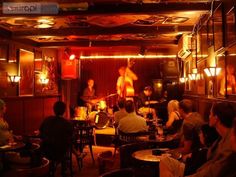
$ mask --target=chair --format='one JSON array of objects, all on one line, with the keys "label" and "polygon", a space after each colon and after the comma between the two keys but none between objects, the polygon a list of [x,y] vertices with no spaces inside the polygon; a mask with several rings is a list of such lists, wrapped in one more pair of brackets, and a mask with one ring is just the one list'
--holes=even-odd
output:
[{"label": "chair", "polygon": [[87,125],[83,126],[82,126],[79,124],[74,123],[74,129],[73,133],[74,141],[74,145],[77,150],[78,148],[80,152],[83,153],[83,150],[86,145],[88,145],[90,150],[91,156],[94,164],[94,162],[95,162],[92,149],[92,146],[94,142],[94,126]]},{"label": "chair", "polygon": [[32,168],[17,168],[5,173],[3,176],[6,177],[43,177],[48,176],[49,172],[49,160],[45,158],[42,159],[42,164],[39,166]]},{"label": "chair", "polygon": [[114,163],[114,157],[112,156],[112,152],[110,151],[104,151],[98,154],[98,164],[99,174],[102,174],[108,171],[113,167]]},{"label": "chair", "polygon": [[148,134],[148,132],[144,132],[130,133],[125,133],[121,131],[118,128],[118,134],[116,130],[116,133],[114,142],[115,146],[114,154],[115,156],[117,148],[121,146],[121,145],[133,143],[137,142],[137,137],[140,136]]},{"label": "chair", "polygon": [[134,170],[131,168],[126,168],[124,169],[119,169],[108,172],[101,175],[99,176],[102,177],[132,177],[136,176],[134,174]]}]

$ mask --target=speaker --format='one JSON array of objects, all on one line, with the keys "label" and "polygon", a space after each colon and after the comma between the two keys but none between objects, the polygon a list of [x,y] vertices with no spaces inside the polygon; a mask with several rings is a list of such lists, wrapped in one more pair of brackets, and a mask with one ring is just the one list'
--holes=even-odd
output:
[{"label": "speaker", "polygon": [[177,62],[176,60],[167,60],[169,61],[164,61],[163,63],[162,70],[162,74],[165,79],[174,79],[178,78],[179,73],[178,69]]}]

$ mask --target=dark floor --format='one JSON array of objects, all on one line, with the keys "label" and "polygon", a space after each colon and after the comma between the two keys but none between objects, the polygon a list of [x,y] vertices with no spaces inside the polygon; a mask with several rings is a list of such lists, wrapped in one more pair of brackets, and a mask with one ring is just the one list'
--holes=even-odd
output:
[{"label": "dark floor", "polygon": [[[98,163],[97,158],[99,153],[103,151],[109,150],[113,152],[112,153],[114,152],[114,148],[113,147],[97,146],[93,146],[93,152],[95,160],[95,161],[94,165],[91,157],[90,152],[88,147],[85,148],[84,151],[86,154],[83,161],[83,166],[81,170],[79,172],[79,170],[75,157],[73,157],[73,171],[74,177],[98,177],[99,175],[98,167]],[[114,169],[119,168],[119,156],[117,153],[115,160],[114,166],[111,168]],[[56,173],[56,177],[61,177],[60,172],[60,167],[58,167]]]}]

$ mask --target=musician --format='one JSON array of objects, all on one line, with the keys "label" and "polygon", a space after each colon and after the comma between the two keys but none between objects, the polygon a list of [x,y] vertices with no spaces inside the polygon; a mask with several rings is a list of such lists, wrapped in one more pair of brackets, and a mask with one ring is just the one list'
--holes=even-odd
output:
[{"label": "musician", "polygon": [[143,91],[139,96],[139,100],[140,100],[138,104],[139,108],[138,113],[139,113],[145,117],[146,118],[152,119],[156,121],[157,119],[156,110],[150,106],[157,103],[158,103],[158,102],[154,100],[152,88],[151,86],[146,86]]},{"label": "musician", "polygon": [[89,113],[92,109],[92,108],[96,103],[95,99],[96,100],[94,85],[94,81],[93,79],[89,79],[87,82],[87,87],[84,89],[83,94],[81,98],[85,103],[85,106],[89,107],[88,108]]},{"label": "musician", "polygon": [[134,92],[133,81],[137,80],[138,78],[136,74],[131,70],[131,66],[132,67],[134,63],[135,62],[131,61],[129,62],[128,63],[128,67],[123,66],[119,68],[119,75],[116,86],[117,90],[117,94],[121,97],[126,98],[124,97],[134,96]]}]

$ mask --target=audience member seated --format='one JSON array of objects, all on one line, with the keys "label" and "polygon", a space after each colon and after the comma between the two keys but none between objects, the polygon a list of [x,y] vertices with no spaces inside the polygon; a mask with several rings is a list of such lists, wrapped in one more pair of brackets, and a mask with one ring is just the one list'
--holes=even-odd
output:
[{"label": "audience member seated", "polygon": [[47,117],[43,122],[40,127],[40,136],[42,140],[41,147],[41,148],[43,155],[47,157],[52,162],[50,165],[50,171],[52,176],[54,175],[55,167],[55,163],[61,162],[62,168],[61,166],[62,171],[62,175],[65,175],[66,167],[66,156],[69,149],[71,147],[72,139],[73,128],[71,123],[63,117],[64,112],[65,114],[66,107],[65,103],[59,101],[54,104],[53,109],[55,114],[56,115]]},{"label": "audience member seated", "polygon": [[180,116],[184,119],[183,124],[182,130],[181,135],[182,133],[182,138],[180,144],[180,146],[178,150],[179,151],[183,154],[187,154],[192,152],[193,148],[197,148],[200,146],[200,142],[199,138],[198,133],[201,127],[204,123],[204,121],[202,117],[199,113],[195,112],[192,112],[193,108],[192,100],[184,99],[183,100],[179,102],[179,110]]},{"label": "audience member seated", "polygon": [[150,119],[154,119],[154,121],[158,121],[157,120],[156,110],[150,106],[157,103],[158,102],[154,100],[152,92],[152,87],[150,86],[146,86],[143,91],[139,96],[140,101],[139,102],[138,106],[139,108],[138,113],[145,117],[145,118]]},{"label": "audience member seated", "polygon": [[235,166],[236,158],[236,119],[234,119],[233,127],[231,131],[230,142],[231,142],[231,146],[233,153],[227,158],[225,163],[224,163],[222,168],[218,176],[221,177],[219,176],[230,177],[235,177],[236,175],[236,171],[234,167]]},{"label": "audience member seated", "polygon": [[14,141],[12,132],[9,130],[9,126],[7,122],[4,119],[4,115],[6,111],[6,105],[4,101],[0,99],[0,146],[5,145],[9,143]]},{"label": "audience member seated", "polygon": [[182,126],[183,120],[178,110],[179,110],[179,102],[176,100],[173,100],[169,101],[167,106],[168,114],[168,121],[167,121],[165,126],[168,131],[168,133],[174,134],[180,131],[180,130]]},{"label": "audience member seated", "polygon": [[123,117],[127,116],[128,113],[126,112],[125,107],[125,100],[124,98],[120,98],[118,101],[118,103],[119,111],[115,112],[114,115],[114,126],[117,127],[118,127],[119,123],[119,122]]},{"label": "audience member seated", "polygon": [[146,120],[142,117],[137,115],[134,108],[134,104],[133,101],[129,100],[125,102],[125,109],[128,114],[128,115],[123,118],[119,121],[118,129],[124,133],[131,133],[144,132],[148,130],[147,123],[146,125]]},{"label": "audience member seated", "polygon": [[[230,139],[230,134],[233,121],[235,118],[235,112],[232,106],[228,103],[217,103],[212,106],[211,111],[209,117],[209,125],[215,128],[220,137],[212,144],[208,150],[207,155],[207,162],[202,165],[197,169],[195,173],[187,177],[220,177],[226,175],[220,175],[224,169],[224,168],[228,161],[234,154],[231,146]],[[160,163],[160,177],[169,176],[178,176],[183,177],[184,173],[185,166],[181,163],[176,163],[172,160],[168,161],[162,159]],[[232,171],[232,167],[226,166]]]}]

